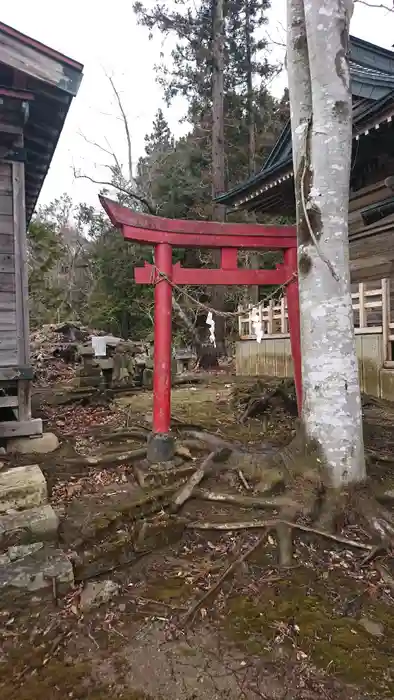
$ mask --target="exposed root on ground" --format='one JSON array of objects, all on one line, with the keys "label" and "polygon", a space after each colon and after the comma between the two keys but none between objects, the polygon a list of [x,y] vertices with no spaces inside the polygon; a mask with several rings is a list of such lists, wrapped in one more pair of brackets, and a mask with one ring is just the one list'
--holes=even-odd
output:
[{"label": "exposed root on ground", "polygon": [[233,562],[226,568],[219,578],[189,609],[181,619],[181,624],[184,626],[193,619],[198,611],[208,599],[212,599],[219,592],[220,588],[226,579],[236,571],[239,566],[261,546],[268,536],[271,528],[267,527],[264,533],[259,537],[257,541],[244,552],[235,558]]},{"label": "exposed root on ground", "polygon": [[[223,572],[219,578],[190,608],[182,620],[183,625],[190,621],[207,600],[215,597],[223,584],[272,531],[276,533],[279,567],[293,567],[293,538],[295,533],[303,533],[334,542],[343,547],[366,552],[361,564],[364,566],[392,548],[394,541],[394,516],[375,499],[368,484],[359,485],[345,490],[337,491],[329,487],[318,444],[307,441],[301,425],[294,439],[289,445],[270,456],[233,452],[230,461],[225,466],[237,473],[241,471],[249,495],[221,492],[211,488],[203,488],[199,485],[208,475],[212,475],[212,461],[217,453],[212,452],[177,495],[174,501],[176,512],[190,498],[219,503],[231,504],[244,509],[277,511],[277,516],[222,521],[192,520],[183,519],[186,529],[200,531],[219,531],[264,530],[263,534],[251,548],[239,555]],[[361,524],[368,541],[359,541],[340,534],[340,530],[353,523]],[[275,480],[269,479],[272,474],[278,476],[277,483],[281,484],[281,493],[274,496],[270,487],[268,497],[260,495],[265,485],[275,486]],[[394,579],[386,570],[381,575],[386,577],[388,586],[394,590]],[[242,471],[238,468],[242,457]],[[251,487],[256,492],[252,496]],[[212,444],[210,435],[208,442]]]}]

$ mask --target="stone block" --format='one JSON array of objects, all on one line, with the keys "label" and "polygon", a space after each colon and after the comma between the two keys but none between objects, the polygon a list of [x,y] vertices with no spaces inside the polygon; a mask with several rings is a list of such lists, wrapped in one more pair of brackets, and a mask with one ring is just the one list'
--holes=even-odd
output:
[{"label": "stone block", "polygon": [[162,434],[154,434],[149,437],[147,448],[147,458],[150,463],[155,464],[163,462],[167,462],[173,459],[175,452],[175,442],[173,436]]},{"label": "stone block", "polygon": [[59,448],[59,441],[56,435],[53,433],[47,432],[49,433],[44,433],[40,436],[31,438],[12,438],[7,441],[7,452],[13,454],[17,453],[20,454],[48,454]]},{"label": "stone block", "polygon": [[5,513],[8,511],[19,510],[37,507],[46,504],[48,499],[46,479],[38,465],[31,465],[27,466],[19,467],[0,472],[0,513]]},{"label": "stone block", "polygon": [[79,355],[84,358],[93,358],[95,354],[94,349],[92,345],[79,345],[77,349]]},{"label": "stone block", "polygon": [[36,542],[31,544],[19,545],[15,545],[8,547],[7,554],[9,561],[16,561],[25,558],[26,556],[30,556],[44,547],[44,542]]},{"label": "stone block", "polygon": [[80,609],[83,611],[87,611],[94,607],[97,607],[106,602],[110,601],[110,599],[118,594],[120,586],[115,582],[111,580],[102,580],[104,581],[87,582],[87,583],[81,593],[80,598]]},{"label": "stone block", "polygon": [[72,563],[62,551],[51,547],[47,547],[11,562],[8,556],[8,563],[3,555],[2,561],[3,565],[0,569],[0,597],[9,594],[55,591],[57,595],[64,595],[74,586],[74,579]]},{"label": "stone block", "polygon": [[154,371],[149,368],[145,368],[143,372],[142,379],[142,384],[144,388],[151,389],[153,388],[153,372]]},{"label": "stone block", "polygon": [[114,364],[113,358],[106,358],[102,359],[98,359],[97,362],[102,371],[108,371],[113,370]]},{"label": "stone block", "polygon": [[43,506],[0,516],[0,547],[15,545],[22,545],[38,541],[52,541],[56,539],[59,525],[59,519],[53,508],[49,505],[43,505]]}]

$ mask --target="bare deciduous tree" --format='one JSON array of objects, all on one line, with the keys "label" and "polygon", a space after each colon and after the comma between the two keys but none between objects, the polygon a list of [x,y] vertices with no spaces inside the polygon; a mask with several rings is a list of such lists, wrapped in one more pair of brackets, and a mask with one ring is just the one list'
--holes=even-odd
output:
[{"label": "bare deciduous tree", "polygon": [[349,24],[353,8],[353,0],[288,0],[288,34],[287,57],[290,97],[297,217],[303,389],[303,418],[308,438],[318,440],[334,487],[365,479],[365,464],[363,442],[361,405],[350,284],[348,234],[348,210],[352,131],[352,104],[348,55]]},{"label": "bare deciduous tree", "polygon": [[119,118],[123,125],[126,139],[127,169],[126,173],[116,153],[106,138],[106,146],[105,146],[89,139],[83,134],[80,135],[85,141],[96,148],[110,158],[111,162],[104,165],[109,170],[110,176],[108,179],[97,179],[74,168],[74,177],[77,179],[84,179],[98,185],[115,189],[125,199],[125,203],[129,204],[138,202],[145,209],[151,214],[155,214],[155,210],[151,203],[144,195],[139,192],[133,170],[132,147],[131,134],[128,117],[114,79],[109,73],[105,74],[109,82],[119,111]]}]

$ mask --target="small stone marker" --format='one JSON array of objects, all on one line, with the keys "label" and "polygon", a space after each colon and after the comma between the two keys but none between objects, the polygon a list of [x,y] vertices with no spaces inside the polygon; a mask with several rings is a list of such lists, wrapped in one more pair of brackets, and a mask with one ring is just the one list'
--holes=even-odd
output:
[{"label": "small stone marker", "polygon": [[62,551],[48,547],[13,561],[9,559],[9,563],[2,562],[3,566],[0,569],[0,596],[8,592],[12,594],[18,592],[36,592],[48,590],[56,591],[56,595],[62,595],[68,592],[74,583],[73,568],[72,563]]},{"label": "small stone marker", "polygon": [[119,592],[119,584],[111,580],[103,580],[105,581],[89,582],[87,583],[80,596],[80,609],[84,611],[91,609],[92,607],[96,607],[108,601]]},{"label": "small stone marker", "polygon": [[384,628],[382,624],[374,621],[367,617],[363,617],[360,619],[360,623],[368,633],[376,637],[380,637],[384,635]]},{"label": "small stone marker", "polygon": [[59,448],[59,441],[57,437],[54,433],[48,432],[49,433],[44,433],[40,436],[30,438],[28,437],[24,437],[12,438],[7,441],[7,452],[11,454],[17,453],[22,454],[49,454]]},{"label": "small stone marker", "polygon": [[52,507],[48,504],[12,514],[7,514],[0,517],[0,547],[4,541],[17,545],[22,545],[34,541],[49,541],[56,540],[59,523],[59,519]]},{"label": "small stone marker", "polygon": [[7,513],[7,511],[19,510],[37,507],[46,504],[48,500],[47,487],[46,479],[38,465],[29,465],[0,471],[0,513]]}]

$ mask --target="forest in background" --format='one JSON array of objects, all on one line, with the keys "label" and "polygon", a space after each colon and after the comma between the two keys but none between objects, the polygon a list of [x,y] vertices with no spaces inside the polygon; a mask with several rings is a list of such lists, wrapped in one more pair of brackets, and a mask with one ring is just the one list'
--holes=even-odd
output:
[{"label": "forest in background", "polygon": [[[221,192],[239,183],[261,167],[289,117],[288,92],[278,101],[270,93],[270,85],[280,67],[270,63],[270,48],[265,37],[266,14],[270,4],[267,0],[200,0],[191,5],[187,0],[179,0],[168,7],[162,3],[147,10],[139,1],[133,5],[137,20],[151,32],[155,27],[165,36],[172,33],[176,41],[169,66],[165,61],[156,68],[166,104],[181,95],[187,103],[185,118],[190,126],[187,135],[177,139],[171,132],[160,106],[150,132],[145,138],[145,154],[135,166],[131,160],[130,128],[116,85],[116,77],[109,77],[125,132],[125,152],[117,155],[96,144],[108,157],[108,183],[97,183],[97,189],[135,209],[171,218],[207,220],[224,217],[213,202],[215,177]],[[37,209],[28,229],[30,290],[30,318],[32,327],[69,320],[127,338],[146,338],[153,329],[153,288],[134,285],[133,268],[152,258],[152,250],[124,242],[120,232],[113,228],[104,212],[86,204],[75,205],[65,192],[50,204]],[[205,316],[174,290],[174,334],[181,343],[191,343],[198,329],[205,333]],[[232,312],[245,297],[245,290],[233,288],[220,290],[220,300],[207,288],[192,288],[194,298],[218,308]],[[173,256],[185,266],[200,267],[215,264],[208,250],[177,250]],[[241,264],[271,267],[275,262],[275,254],[246,254],[242,256]],[[257,221],[254,215],[227,212],[227,219],[233,221]],[[219,102],[214,95],[218,79],[223,88]],[[219,28],[220,46],[216,42],[220,12],[223,20]],[[90,173],[77,173],[77,177],[92,178]],[[213,144],[219,118],[219,136]]]}]

